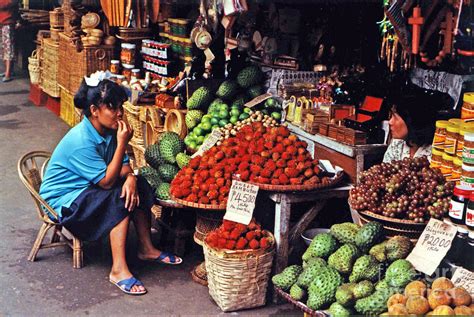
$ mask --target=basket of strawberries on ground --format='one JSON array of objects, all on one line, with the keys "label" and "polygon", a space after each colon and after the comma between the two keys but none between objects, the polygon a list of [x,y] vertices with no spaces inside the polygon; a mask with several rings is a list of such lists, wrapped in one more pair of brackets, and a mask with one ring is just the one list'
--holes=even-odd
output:
[{"label": "basket of strawberries on ground", "polygon": [[275,244],[273,235],[266,230],[262,230],[261,226],[253,220],[247,225],[225,220],[221,226],[207,235],[204,244],[204,251],[208,282],[209,292],[212,298],[223,311],[233,311],[261,306],[265,305],[267,288],[272,266]]}]

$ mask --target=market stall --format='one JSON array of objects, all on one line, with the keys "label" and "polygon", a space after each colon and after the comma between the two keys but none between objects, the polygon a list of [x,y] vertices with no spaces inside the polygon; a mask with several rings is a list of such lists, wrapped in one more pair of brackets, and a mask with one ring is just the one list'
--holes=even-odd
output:
[{"label": "market stall", "polygon": [[[462,255],[474,246],[474,160],[473,93],[461,89],[468,77],[454,74],[449,85],[450,104],[439,92],[423,90],[434,102],[416,101],[421,113],[433,105],[437,120],[423,129],[433,131],[431,157],[414,157],[418,148],[404,158],[382,163],[384,155],[393,142],[388,121],[397,113],[393,107],[412,85],[396,78],[415,76],[417,60],[438,71],[465,68],[464,59],[456,59],[453,40],[454,28],[466,28],[463,1],[443,8],[388,4],[384,15],[381,4],[363,6],[342,1],[336,5],[319,3],[291,5],[281,3],[259,4],[253,1],[224,1],[222,7],[215,2],[203,1],[198,5],[143,0],[137,1],[100,1],[100,7],[69,0],[50,12],[50,33],[42,34],[36,55],[31,56],[31,71],[40,69],[39,87],[52,98],[60,97],[57,112],[72,127],[82,118],[74,107],[73,97],[84,77],[112,80],[126,89],[129,99],[123,106],[125,118],[134,130],[129,152],[135,172],[145,177],[156,193],[155,224],[174,237],[174,252],[186,255],[185,243],[192,238],[203,250],[204,262],[197,265],[191,274],[224,312],[265,306],[268,292],[288,301],[309,315],[389,314],[472,313],[473,262]],[[311,237],[303,255],[299,253],[307,229],[318,229],[321,215],[330,223],[324,232]],[[429,60],[436,31],[444,27],[443,56]],[[421,14],[446,20],[445,27],[433,20],[420,32]],[[380,36],[373,28],[380,19],[381,43],[367,42],[368,35]],[[332,19],[337,12],[343,15],[343,33]],[[411,17],[408,22],[397,19],[402,10]],[[371,14],[370,23],[359,20],[363,12]],[[265,202],[265,208],[256,208],[257,202]],[[379,53],[384,63],[376,65]],[[334,198],[342,202],[334,208]]]}]

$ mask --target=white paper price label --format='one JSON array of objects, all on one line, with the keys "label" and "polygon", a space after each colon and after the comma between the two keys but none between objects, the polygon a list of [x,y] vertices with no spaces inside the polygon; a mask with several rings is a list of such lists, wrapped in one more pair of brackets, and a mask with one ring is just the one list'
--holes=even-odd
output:
[{"label": "white paper price label", "polygon": [[415,269],[428,275],[432,275],[449,250],[457,231],[455,226],[447,224],[433,218],[432,217],[418,240],[415,247],[406,259],[412,263]]},{"label": "white paper price label", "polygon": [[464,288],[472,295],[470,296],[474,296],[474,272],[472,272],[461,267],[459,267],[455,271],[451,280],[455,286]]},{"label": "white paper price label", "polygon": [[227,203],[226,212],[224,219],[248,225],[252,218],[259,187],[255,185],[250,184],[239,181],[233,180],[231,188],[229,194],[229,198]]},{"label": "white paper price label", "polygon": [[201,155],[205,152],[211,148],[219,141],[222,136],[222,134],[219,130],[215,129],[211,133],[200,147],[198,151],[192,155],[192,158],[197,157],[195,156]]}]

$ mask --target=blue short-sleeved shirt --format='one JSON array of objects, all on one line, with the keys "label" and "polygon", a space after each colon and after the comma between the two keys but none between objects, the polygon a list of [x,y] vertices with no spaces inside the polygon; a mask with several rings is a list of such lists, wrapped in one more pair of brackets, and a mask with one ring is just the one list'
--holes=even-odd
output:
[{"label": "blue short-sleeved shirt", "polygon": [[[86,116],[82,121],[68,132],[59,143],[53,153],[44,176],[40,190],[40,194],[51,207],[61,216],[61,210],[63,206],[69,208],[73,201],[78,197],[80,193],[93,184],[97,183],[105,176],[107,167],[111,161],[117,147],[116,136],[111,134],[104,137],[99,134]],[[125,153],[123,164],[128,164],[129,158]]]}]

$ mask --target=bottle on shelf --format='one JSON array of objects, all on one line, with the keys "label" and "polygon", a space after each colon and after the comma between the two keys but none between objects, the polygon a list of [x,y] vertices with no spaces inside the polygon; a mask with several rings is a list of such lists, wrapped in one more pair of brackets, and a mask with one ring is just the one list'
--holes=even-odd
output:
[{"label": "bottle on shelf", "polygon": [[457,233],[445,258],[450,262],[458,266],[463,266],[466,256],[466,252],[468,235],[469,231],[463,226],[457,226]]}]

